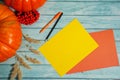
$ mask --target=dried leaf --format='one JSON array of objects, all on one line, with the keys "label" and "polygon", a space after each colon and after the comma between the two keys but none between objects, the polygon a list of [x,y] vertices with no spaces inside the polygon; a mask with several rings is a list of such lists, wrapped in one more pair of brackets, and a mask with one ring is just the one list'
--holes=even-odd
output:
[{"label": "dried leaf", "polygon": [[17,72],[19,68],[19,67],[18,63],[15,63],[12,69],[11,75],[10,76],[10,80],[12,80],[17,76]]},{"label": "dried leaf", "polygon": [[18,80],[22,80],[22,72],[19,67],[18,72]]},{"label": "dried leaf", "polygon": [[36,43],[36,44],[40,43],[40,40],[34,39],[30,37],[23,34],[23,36],[25,39],[26,40],[30,43]]},{"label": "dried leaf", "polygon": [[33,58],[26,56],[25,57],[27,61],[28,59],[28,61],[33,63],[35,64],[39,64],[42,63],[35,58]]},{"label": "dried leaf", "polygon": [[20,63],[21,65],[28,69],[31,69],[31,67],[25,62],[23,58],[17,55],[16,54],[17,59]]},{"label": "dried leaf", "polygon": [[28,49],[33,53],[39,55],[40,55],[40,54],[38,50],[34,49],[31,47]]}]

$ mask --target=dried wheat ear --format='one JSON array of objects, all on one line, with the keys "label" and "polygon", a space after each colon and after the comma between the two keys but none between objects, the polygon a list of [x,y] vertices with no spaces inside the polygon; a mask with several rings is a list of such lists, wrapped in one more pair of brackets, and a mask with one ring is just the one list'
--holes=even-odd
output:
[{"label": "dried wheat ear", "polygon": [[27,60],[32,63],[36,64],[40,64],[41,62],[35,58],[32,58],[28,56],[25,56],[26,60]]},{"label": "dried wheat ear", "polygon": [[40,40],[34,39],[30,37],[27,35],[25,35],[23,34],[24,39],[30,43],[32,43],[39,44],[40,42]]},{"label": "dried wheat ear", "polygon": [[28,69],[31,69],[31,67],[25,62],[23,58],[18,55],[16,55],[18,62],[19,60],[20,65],[21,65]]},{"label": "dried wheat ear", "polygon": [[40,55],[39,51],[35,49],[33,49],[30,45],[29,50],[33,53],[39,55]]},{"label": "dried wheat ear", "polygon": [[20,68],[20,66],[17,61],[13,66],[10,76],[10,80],[14,80],[17,76],[18,78],[18,80],[22,80],[22,72]]}]

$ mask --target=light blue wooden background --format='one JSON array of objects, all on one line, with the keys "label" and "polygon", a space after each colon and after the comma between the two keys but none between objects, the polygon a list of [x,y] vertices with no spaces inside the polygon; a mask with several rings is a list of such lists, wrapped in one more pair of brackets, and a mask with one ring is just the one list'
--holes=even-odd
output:
[{"label": "light blue wooden background", "polygon": [[[87,30],[90,32],[98,31],[108,29],[113,29],[114,31],[114,33],[116,44],[119,60],[120,62],[120,0],[48,0],[48,1],[42,8],[38,9],[41,15],[40,19],[35,23],[32,25],[27,26],[23,25],[22,26],[22,30],[24,34],[30,34],[28,35],[32,37],[41,40],[41,44],[30,44],[32,46],[37,49],[40,45],[44,43],[43,39],[44,40],[49,31],[52,26],[44,32],[40,34],[38,33],[41,28],[59,11],[62,11],[64,14],[54,30],[51,36],[52,36],[58,31],[63,28],[66,24],[74,18],[78,18]],[[72,75],[66,75],[63,77],[59,77],[59,76],[51,66],[45,58],[41,55],[39,56],[35,55],[28,50],[25,46],[25,44],[29,44],[28,43],[23,39],[22,45],[18,51],[16,52],[19,54],[26,54],[30,56],[35,57],[41,61],[43,63],[39,65],[37,65],[29,63],[32,67],[32,70],[28,70],[22,67],[21,66],[23,73],[23,80],[80,80],[94,80],[92,79],[99,80],[103,80],[110,79],[108,80],[115,79],[120,79],[120,67],[113,67],[96,70],[80,73],[70,74]],[[9,73],[12,67],[11,66],[15,61],[14,57],[3,63],[0,63],[0,80],[7,80],[8,77],[10,73]]]}]

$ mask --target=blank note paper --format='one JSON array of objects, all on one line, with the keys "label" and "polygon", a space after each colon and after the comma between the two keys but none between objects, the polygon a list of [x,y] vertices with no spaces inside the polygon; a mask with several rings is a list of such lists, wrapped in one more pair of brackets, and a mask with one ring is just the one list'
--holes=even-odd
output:
[{"label": "blank note paper", "polygon": [[85,29],[83,27],[81,23],[76,19],[74,19],[54,36],[40,47],[39,50],[51,64],[61,77],[62,76],[65,74],[79,62],[80,62],[94,50],[98,47],[98,45]]},{"label": "blank note paper", "polygon": [[116,49],[114,37],[113,31],[111,30],[104,30],[106,31],[95,32],[91,33],[91,35],[97,42],[99,46],[99,47],[95,50],[88,56],[83,60],[80,62],[68,72],[68,74],[77,72],[81,72],[91,70],[102,68],[110,67],[113,66],[117,66],[119,65],[118,60]]}]

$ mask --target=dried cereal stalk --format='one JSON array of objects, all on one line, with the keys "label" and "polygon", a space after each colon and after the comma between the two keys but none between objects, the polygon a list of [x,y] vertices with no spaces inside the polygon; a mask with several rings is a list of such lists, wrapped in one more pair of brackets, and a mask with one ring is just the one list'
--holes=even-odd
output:
[{"label": "dried cereal stalk", "polygon": [[31,68],[23,59],[23,58],[17,55],[16,54],[17,59],[20,63],[21,65],[28,69],[32,69]]},{"label": "dried cereal stalk", "polygon": [[10,77],[10,80],[14,80],[14,79],[17,75],[17,70],[18,72],[19,66],[17,62],[16,62],[13,67]]},{"label": "dried cereal stalk", "polygon": [[29,50],[33,53],[39,55],[40,55],[39,51],[35,49],[34,49],[30,46]]},{"label": "dried cereal stalk", "polygon": [[40,43],[40,40],[34,39],[30,37],[23,34],[23,36],[25,39],[26,40],[30,43],[36,43],[36,44]]},{"label": "dried cereal stalk", "polygon": [[18,72],[18,80],[22,80],[22,72],[19,67]]},{"label": "dried cereal stalk", "polygon": [[32,58],[28,56],[25,56],[26,60],[28,60],[28,61],[33,63],[36,64],[40,64],[41,62],[35,58]]},{"label": "dried cereal stalk", "polygon": [[19,66],[17,61],[13,66],[13,68],[15,68]]}]

